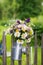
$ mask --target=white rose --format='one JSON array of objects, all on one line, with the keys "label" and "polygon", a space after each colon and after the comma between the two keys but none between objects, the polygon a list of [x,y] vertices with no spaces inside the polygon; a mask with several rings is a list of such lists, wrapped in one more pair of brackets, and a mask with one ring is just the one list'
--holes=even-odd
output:
[{"label": "white rose", "polygon": [[14,35],[16,37],[20,37],[20,32],[15,32]]},{"label": "white rose", "polygon": [[23,39],[25,39],[27,37],[27,33],[26,32],[22,34],[21,37]]}]

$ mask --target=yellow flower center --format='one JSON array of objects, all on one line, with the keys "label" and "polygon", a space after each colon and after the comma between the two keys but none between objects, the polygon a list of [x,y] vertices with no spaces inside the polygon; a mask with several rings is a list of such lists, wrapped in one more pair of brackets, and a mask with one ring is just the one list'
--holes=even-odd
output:
[{"label": "yellow flower center", "polygon": [[18,42],[21,42],[21,40],[18,40]]},{"label": "yellow flower center", "polygon": [[19,32],[18,28],[17,30],[16,28],[16,32]]},{"label": "yellow flower center", "polygon": [[25,31],[25,28],[22,27],[22,31],[26,32]]}]

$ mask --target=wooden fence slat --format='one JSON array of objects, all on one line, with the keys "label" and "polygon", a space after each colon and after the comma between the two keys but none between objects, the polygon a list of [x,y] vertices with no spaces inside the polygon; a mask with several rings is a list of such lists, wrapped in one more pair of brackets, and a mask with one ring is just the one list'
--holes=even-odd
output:
[{"label": "wooden fence slat", "polygon": [[37,32],[35,32],[35,41],[34,52],[34,65],[37,65]]},{"label": "wooden fence slat", "polygon": [[12,50],[14,43],[14,33],[11,37],[11,65],[14,65],[14,60],[12,59],[13,55]]},{"label": "wooden fence slat", "polygon": [[29,43],[27,43],[26,46],[26,65],[29,65]]},{"label": "wooden fence slat", "polygon": [[41,43],[41,65],[43,65],[43,34],[42,32]]},{"label": "wooden fence slat", "polygon": [[3,65],[7,65],[7,63],[6,56],[7,58],[6,53],[6,39],[5,30],[3,33],[2,45],[3,47],[2,51],[3,49]]}]

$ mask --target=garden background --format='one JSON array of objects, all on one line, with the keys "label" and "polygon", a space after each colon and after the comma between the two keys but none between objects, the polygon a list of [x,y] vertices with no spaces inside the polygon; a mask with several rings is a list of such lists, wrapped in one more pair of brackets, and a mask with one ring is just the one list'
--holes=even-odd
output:
[{"label": "garden background", "polygon": [[[3,31],[10,27],[10,26],[16,22],[16,20],[20,20],[24,21],[25,19],[30,18],[30,25],[32,26],[33,30],[37,30],[38,36],[38,41],[39,39],[38,46],[39,44],[38,53],[38,65],[41,65],[41,50],[40,45],[41,47],[40,39],[41,39],[40,35],[43,31],[43,0],[0,0],[0,43],[1,43]],[[6,37],[7,41],[6,45],[7,43],[7,51],[11,51],[11,35],[8,34]],[[33,38],[30,45],[33,47],[34,45],[34,38]],[[11,58],[7,58],[7,65],[9,62],[9,65],[10,65],[11,60],[9,59]],[[23,55],[23,65],[25,65],[25,55]],[[2,57],[0,60],[0,65],[2,65]],[[34,54],[34,48],[32,49],[33,51]],[[31,59],[33,60],[33,58]],[[15,63],[17,63],[16,61]],[[25,44],[24,43],[24,45],[25,45]],[[33,55],[33,54],[32,53],[32,55]],[[32,62],[33,62],[34,61],[32,61]],[[39,62],[40,62],[40,63],[39,64]]]}]

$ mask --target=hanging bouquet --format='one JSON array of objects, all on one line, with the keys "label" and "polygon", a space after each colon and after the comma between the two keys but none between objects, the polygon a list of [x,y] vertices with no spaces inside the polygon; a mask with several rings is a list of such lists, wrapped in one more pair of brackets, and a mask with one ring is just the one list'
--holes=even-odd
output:
[{"label": "hanging bouquet", "polygon": [[26,23],[29,23],[30,21],[30,19],[27,19],[27,21],[26,19],[24,23],[22,23],[19,21],[17,21],[16,26],[15,24],[13,31],[14,29],[13,33],[14,31],[14,38],[15,42],[20,43],[18,44],[23,44],[26,39],[26,41],[28,44],[31,40],[32,34],[33,36],[33,31],[31,27],[26,25]]}]

